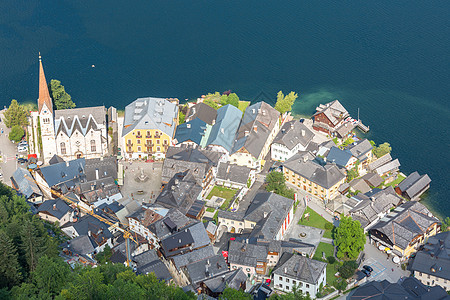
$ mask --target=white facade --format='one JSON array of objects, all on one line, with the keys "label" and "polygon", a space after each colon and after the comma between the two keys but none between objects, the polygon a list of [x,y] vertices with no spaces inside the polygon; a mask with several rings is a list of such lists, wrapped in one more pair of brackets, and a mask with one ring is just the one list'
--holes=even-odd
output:
[{"label": "white facade", "polygon": [[309,294],[311,298],[315,298],[321,284],[326,285],[326,268],[324,268],[319,278],[318,282],[314,284],[301,281],[299,279],[286,275],[282,275],[274,274],[274,288],[287,292],[292,292],[294,286],[297,286],[298,290],[305,294]]},{"label": "white facade", "polygon": [[299,143],[291,149],[282,144],[277,143],[273,143],[271,147],[271,158],[272,160],[281,161],[285,161],[292,157],[294,155],[299,151],[304,151],[307,149],[300,143]]},{"label": "white facade", "polygon": [[133,218],[128,218],[129,225],[131,230],[132,231],[144,237],[149,241],[156,247],[154,248],[159,248],[158,240],[156,236],[146,227],[137,220]]},{"label": "white facade", "polygon": [[39,120],[41,136],[43,157],[44,163],[48,163],[48,162],[57,152],[55,140],[54,120],[52,111],[47,107],[46,103],[44,103],[40,112],[39,113]]}]

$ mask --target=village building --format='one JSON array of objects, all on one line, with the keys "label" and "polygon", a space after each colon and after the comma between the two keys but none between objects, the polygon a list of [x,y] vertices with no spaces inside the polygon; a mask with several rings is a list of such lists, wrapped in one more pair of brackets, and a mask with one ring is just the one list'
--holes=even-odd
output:
[{"label": "village building", "polygon": [[347,146],[347,148],[353,156],[357,158],[362,165],[363,167],[367,167],[369,163],[373,160],[373,152],[372,154],[373,147],[369,140],[365,139],[364,139],[357,141]]},{"label": "village building", "polygon": [[450,232],[442,232],[429,238],[421,250],[417,252],[410,266],[410,269],[415,277],[427,286],[442,286],[446,291],[450,291]]},{"label": "village building", "polygon": [[365,175],[361,177],[370,187],[374,188],[380,186],[383,182],[384,181],[383,178],[376,173],[366,173]]},{"label": "village building", "polygon": [[197,290],[198,293],[207,295],[216,299],[221,295],[226,288],[231,288],[237,290],[246,290],[246,282],[248,278],[245,274],[240,268],[236,270],[231,270],[223,274],[207,279],[200,283],[200,286]]},{"label": "village building", "polygon": [[123,151],[124,156],[129,159],[148,158],[154,157],[158,159],[164,158],[168,147],[172,144],[178,122],[178,99],[169,99],[148,97],[146,98],[139,98],[134,101],[125,107],[124,123],[122,133],[122,139],[124,147]]},{"label": "village building", "polygon": [[11,178],[11,182],[13,187],[19,194],[24,196],[26,200],[32,203],[37,204],[42,203],[44,199],[43,198],[43,194],[34,180],[31,174],[27,169],[21,168],[17,168],[12,177]]},{"label": "village building", "polygon": [[320,104],[316,109],[316,113],[312,116],[313,122],[313,129],[327,134],[331,136],[337,136],[337,131],[341,126],[345,127],[344,123],[346,118],[349,117],[349,113],[342,105],[338,100],[335,100],[326,104]]},{"label": "village building", "polygon": [[404,197],[409,200],[418,200],[421,195],[429,188],[431,180],[427,174],[421,175],[417,172],[413,172],[401,182],[398,185],[395,189],[398,194]]},{"label": "village building", "polygon": [[232,105],[228,104],[219,108],[217,111],[217,117],[216,121],[212,127],[206,145],[209,149],[229,155],[233,148],[234,143],[236,134],[241,120],[242,114],[241,110]]},{"label": "village building", "polygon": [[335,163],[338,167],[343,168],[347,170],[351,170],[352,169],[358,165],[358,166],[358,171],[362,170],[361,169],[361,165],[359,165],[358,164],[358,159],[352,155],[352,153],[348,150],[342,150],[337,147],[333,146],[328,153],[326,157],[326,161],[330,163]]},{"label": "village building", "polygon": [[274,287],[285,292],[292,292],[295,287],[304,294],[308,295],[312,298],[316,298],[316,295],[319,291],[319,286],[326,286],[326,269],[327,263],[311,259],[301,255],[287,254],[282,255],[287,257],[286,258],[282,257],[281,262],[273,271]]},{"label": "village building", "polygon": [[235,140],[229,160],[231,163],[257,170],[259,172],[264,165],[266,156],[270,149],[271,144],[278,132],[280,127],[280,113],[268,104],[264,102],[258,102],[246,108],[238,130],[236,134]]},{"label": "village building", "polygon": [[238,189],[244,188],[247,189],[252,186],[256,179],[256,174],[255,170],[244,166],[235,165],[228,162],[222,162],[219,164],[218,171],[216,177],[216,185],[221,185],[227,187]]},{"label": "village building", "polygon": [[422,204],[418,202],[411,201],[400,205],[395,209],[384,217],[369,230],[371,240],[378,246],[383,246],[390,249],[403,260],[406,259],[416,252],[419,248],[428,238],[437,234],[440,230],[440,222],[438,218],[434,217],[430,211]]},{"label": "village building", "polygon": [[41,136],[43,159],[44,163],[48,163],[51,158],[56,154],[65,159],[70,160],[83,157],[88,158],[93,158],[105,156],[108,152],[108,142],[106,116],[106,109],[104,106],[58,110],[53,111],[53,103],[48,88],[43,68],[41,57],[39,55],[39,88],[38,109],[39,123]]},{"label": "village building", "polygon": [[153,272],[158,280],[162,280],[167,283],[170,284],[173,278],[165,264],[161,261],[156,252],[153,248],[143,252],[139,254],[132,257],[132,262],[133,268],[138,275],[147,275]]},{"label": "village building", "polygon": [[201,282],[213,277],[224,274],[228,272],[228,266],[223,256],[221,255],[216,255],[211,257],[202,259],[202,260],[188,264],[187,266],[183,268],[186,275],[192,285],[193,285],[194,289],[197,289]]},{"label": "village building", "polygon": [[344,183],[346,178],[345,172],[336,166],[336,164],[324,163],[317,159],[309,153],[298,153],[285,162],[283,164],[283,173],[287,181],[288,182],[305,191],[313,195],[321,198],[325,200],[329,200],[335,198],[339,193],[338,189],[340,185]]},{"label": "village building", "polygon": [[197,147],[199,146],[204,147],[208,139],[211,129],[211,125],[209,125],[200,119],[197,118],[179,125],[177,127],[174,139],[175,146],[185,145],[193,147]]},{"label": "village building", "polygon": [[204,122],[209,125],[214,125],[217,115],[217,111],[213,108],[206,104],[202,102],[196,104],[189,108],[187,112],[185,117],[185,121],[188,122],[198,119]]},{"label": "village building", "polygon": [[54,199],[50,200],[47,200],[38,206],[38,216],[42,219],[49,222],[53,223],[58,222],[59,225],[62,226],[71,221],[74,221],[73,215],[74,211],[72,208],[61,199]]},{"label": "village building", "polygon": [[248,278],[252,278],[254,276],[264,276],[268,272],[267,259],[267,247],[238,241],[230,241],[228,253],[228,261],[230,265],[230,270],[235,270],[240,268],[246,274]]},{"label": "village building", "polygon": [[306,151],[309,144],[312,140],[315,134],[307,128],[304,124],[296,120],[292,120],[284,124],[276,136],[271,146],[271,160],[283,161],[287,160],[299,151]]}]

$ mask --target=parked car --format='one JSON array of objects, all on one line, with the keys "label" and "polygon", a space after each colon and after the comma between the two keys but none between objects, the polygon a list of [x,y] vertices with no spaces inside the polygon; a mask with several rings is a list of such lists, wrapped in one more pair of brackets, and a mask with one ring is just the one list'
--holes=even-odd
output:
[{"label": "parked car", "polygon": [[18,163],[23,164],[29,161],[25,158],[20,157],[20,158],[17,159]]},{"label": "parked car", "polygon": [[19,142],[18,145],[21,146],[23,145],[28,146],[28,144],[26,140],[23,140]]},{"label": "parked car", "polygon": [[265,284],[265,285],[270,286],[271,282],[271,279],[266,279]]},{"label": "parked car", "polygon": [[368,277],[372,276],[371,275],[371,273],[365,269],[364,268],[360,271],[363,273]]},{"label": "parked car", "polygon": [[18,148],[18,152],[24,152],[28,150],[28,146],[24,145],[19,145]]},{"label": "parked car", "polygon": [[364,265],[363,268],[364,269],[368,271],[369,272],[373,272],[373,268],[367,265]]}]

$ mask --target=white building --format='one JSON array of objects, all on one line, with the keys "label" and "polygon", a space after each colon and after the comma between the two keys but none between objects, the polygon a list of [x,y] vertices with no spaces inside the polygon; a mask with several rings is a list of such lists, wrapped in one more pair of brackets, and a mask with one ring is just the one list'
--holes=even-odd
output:
[{"label": "white building", "polygon": [[310,296],[311,298],[315,298],[321,284],[324,286],[326,285],[326,263],[308,258],[302,255],[290,254],[283,254],[292,256],[273,271],[274,287],[277,289],[287,292],[291,292],[295,286],[303,293]]},{"label": "white building", "polygon": [[271,150],[271,160],[283,161],[287,160],[299,151],[305,151],[310,143],[314,136],[314,133],[311,131],[303,124],[299,121],[294,120],[284,124],[272,143]]}]

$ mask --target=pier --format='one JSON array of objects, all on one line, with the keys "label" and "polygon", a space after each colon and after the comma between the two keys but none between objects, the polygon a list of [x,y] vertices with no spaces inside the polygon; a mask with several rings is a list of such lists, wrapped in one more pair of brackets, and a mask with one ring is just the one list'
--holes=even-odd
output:
[{"label": "pier", "polygon": [[356,126],[362,131],[365,133],[369,131],[370,129],[370,127],[365,125],[360,121],[362,120],[358,120],[358,122]]}]

